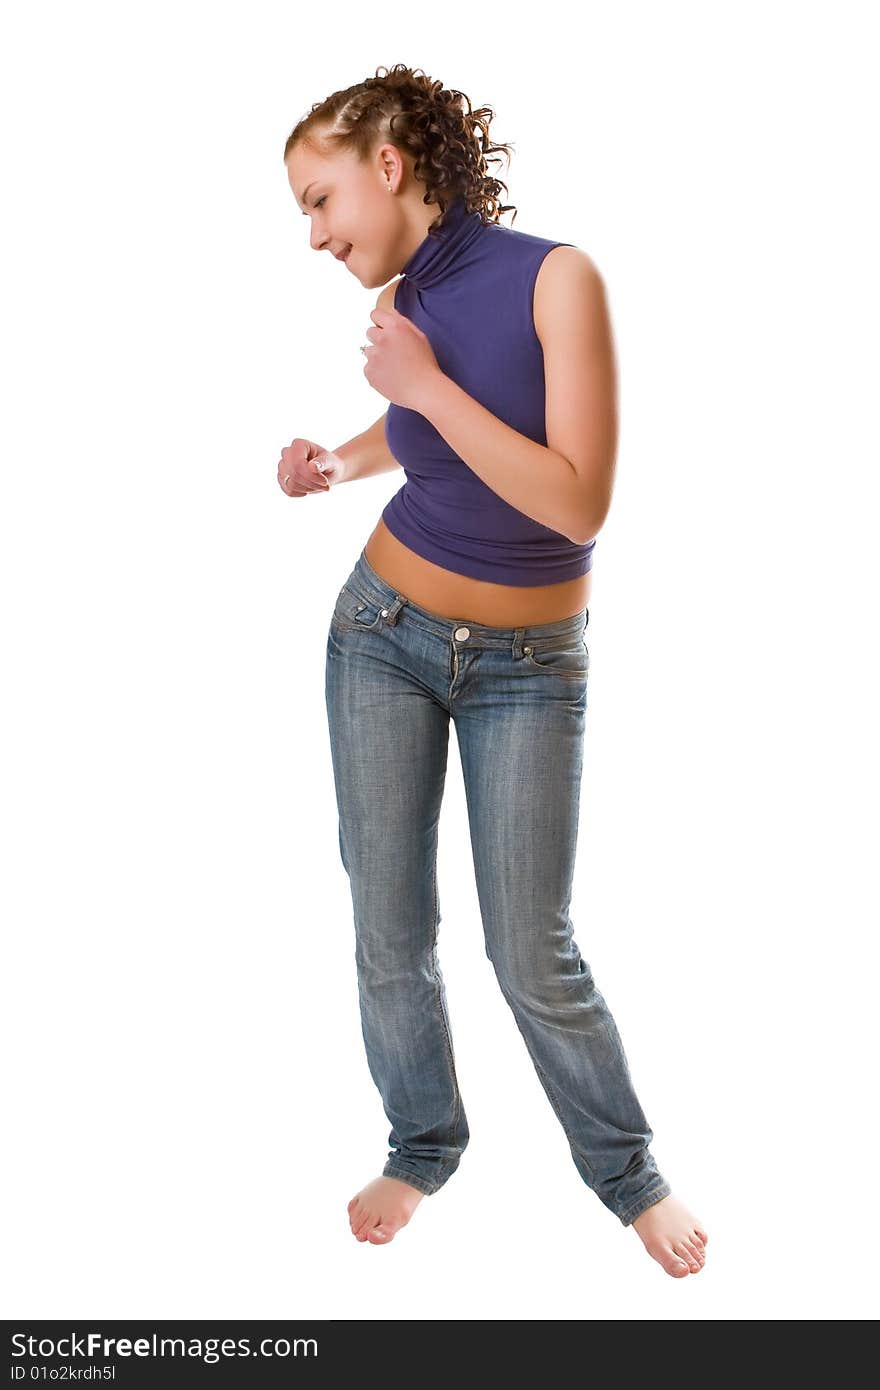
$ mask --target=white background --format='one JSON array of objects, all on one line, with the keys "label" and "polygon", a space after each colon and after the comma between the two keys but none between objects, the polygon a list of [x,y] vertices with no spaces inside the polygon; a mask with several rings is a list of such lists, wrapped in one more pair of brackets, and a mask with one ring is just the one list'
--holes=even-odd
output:
[{"label": "white background", "polygon": [[[0,96],[3,131],[3,782],[4,1315],[50,1318],[825,1319],[873,1317],[876,1216],[877,359],[876,68],[868,4],[544,4],[540,17],[406,5],[185,4],[20,6],[4,18]],[[367,1069],[358,1014],[350,892],[340,859],[323,686],[326,631],[333,601],[402,472],[294,502],[276,484],[279,449],[300,434],[335,447],[384,413],[359,351],[376,297],[330,257],[313,253],[281,161],[286,134],[313,103],[400,61],[494,108],[493,140],[515,144],[511,164],[496,165],[521,230],[581,245],[604,274],[616,334],[622,424],[614,504],[595,551],[585,777],[573,914],[575,935],[620,1026],[660,1167],[711,1235],[702,1273],[672,1280],[583,1184],[484,954],[455,733],[440,832],[441,955],[471,1142],[458,1173],[384,1249],[353,1240],[345,1204],[383,1165],[389,1128]]]}]

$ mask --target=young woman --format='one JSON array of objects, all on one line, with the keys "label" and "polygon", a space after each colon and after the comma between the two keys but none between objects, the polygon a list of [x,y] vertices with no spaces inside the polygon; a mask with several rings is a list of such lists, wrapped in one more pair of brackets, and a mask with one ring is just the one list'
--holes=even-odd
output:
[{"label": "young woman", "polygon": [[386,507],[336,600],[326,645],[326,692],[343,864],[352,888],[361,1021],[369,1065],[392,1129],[385,1168],[347,1204],[357,1240],[386,1243],[458,1168],[470,1135],[456,1072],[443,978],[437,960],[437,838],[451,718],[456,723],[487,954],[584,1181],[673,1277],[701,1270],[708,1236],[661,1175],[648,1146],[654,1136],[639,1102],[616,1024],[573,937],[569,910],[576,846],[589,661],[585,640],[593,550],[610,503],[616,443],[616,381],[611,333],[601,278],[588,255],[572,246],[501,226],[500,183],[487,175],[488,131],[491,108],[472,112],[466,97],[400,64],[316,104],[291,132],[283,154],[291,189],[310,225],[312,249],[336,256],[365,288],[382,288],[366,334],[364,375],[391,404],[374,426],[332,451],[301,438],[282,450],[278,482],[290,497],[306,497],[338,483],[402,467],[407,480]]}]

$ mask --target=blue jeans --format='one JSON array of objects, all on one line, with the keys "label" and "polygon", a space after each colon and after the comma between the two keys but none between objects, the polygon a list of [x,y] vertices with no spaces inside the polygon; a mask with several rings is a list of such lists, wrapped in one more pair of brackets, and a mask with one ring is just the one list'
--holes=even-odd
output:
[{"label": "blue jeans", "polygon": [[363,551],[335,601],[326,647],[326,700],[339,821],[339,845],[352,893],[360,1013],[368,1064],[392,1128],[384,1171],[426,1193],[435,1193],[457,1169],[470,1135],[456,1072],[444,982],[437,958],[439,911],[436,865],[439,819],[446,772],[450,717],[456,721],[477,886],[487,954],[583,1180],[625,1225],[671,1191],[648,1149],[653,1135],[636,1095],[617,1026],[574,939],[569,913],[577,836],[589,660],[585,637],[588,609],[559,622],[507,629],[440,617],[398,593],[375,572]]}]

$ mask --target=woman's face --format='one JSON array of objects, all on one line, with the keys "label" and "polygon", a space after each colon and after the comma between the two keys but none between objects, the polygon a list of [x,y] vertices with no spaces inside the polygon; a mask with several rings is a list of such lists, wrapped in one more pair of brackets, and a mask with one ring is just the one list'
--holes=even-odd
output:
[{"label": "woman's face", "polygon": [[388,193],[388,179],[396,190],[402,168],[401,154],[390,144],[381,145],[370,159],[362,162],[352,153],[341,153],[329,158],[301,142],[289,153],[286,164],[290,186],[303,215],[311,219],[310,247],[336,255],[347,252],[347,259],[340,263],[340,271],[354,274],[365,288],[382,287],[397,275],[407,258],[405,247],[407,228],[396,198]]}]

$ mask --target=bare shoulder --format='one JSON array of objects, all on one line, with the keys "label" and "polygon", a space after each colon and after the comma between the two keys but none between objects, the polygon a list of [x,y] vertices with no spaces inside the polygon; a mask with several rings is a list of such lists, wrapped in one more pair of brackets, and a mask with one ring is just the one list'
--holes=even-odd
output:
[{"label": "bare shoulder", "polygon": [[398,277],[384,287],[379,293],[376,304],[376,309],[391,310],[394,306],[394,298],[397,286],[399,284],[402,277]]},{"label": "bare shoulder", "polygon": [[561,245],[552,248],[544,258],[539,268],[534,290],[533,309],[535,328],[542,343],[551,329],[563,317],[574,310],[578,313],[604,317],[606,308],[604,284],[596,263],[587,252],[576,246]]}]

